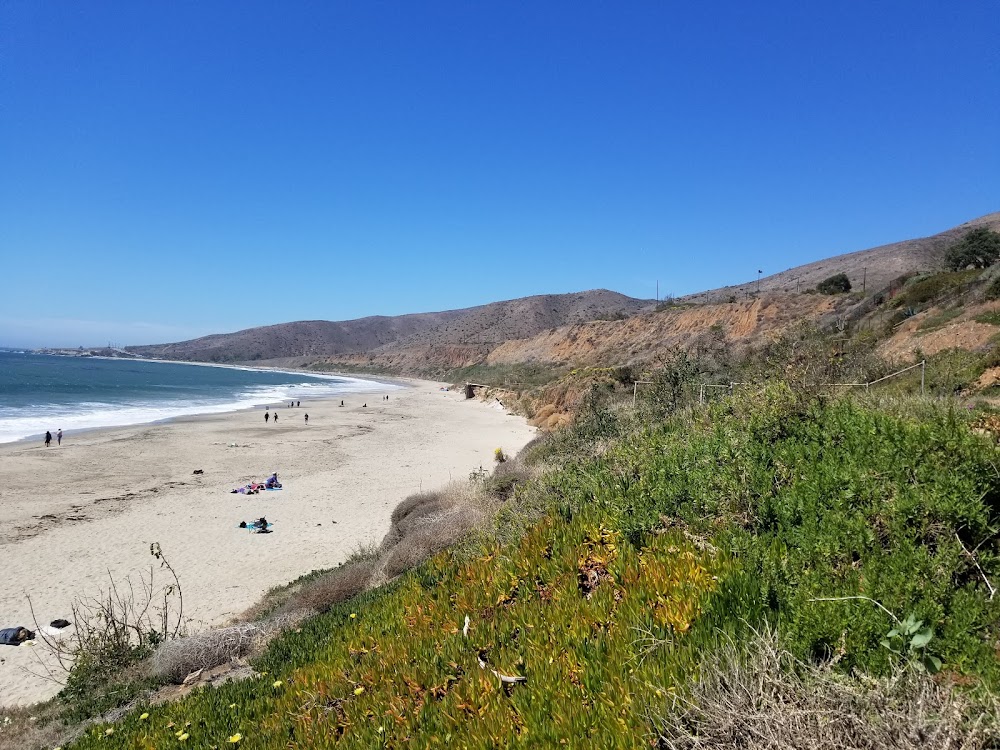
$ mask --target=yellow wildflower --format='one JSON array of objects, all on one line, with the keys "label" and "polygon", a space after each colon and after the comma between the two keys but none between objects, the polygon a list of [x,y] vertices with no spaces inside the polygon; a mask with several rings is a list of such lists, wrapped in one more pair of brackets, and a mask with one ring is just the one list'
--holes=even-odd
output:
[{"label": "yellow wildflower", "polygon": [[232,744],[236,744],[240,742],[243,736],[239,733],[237,733],[232,735],[228,738],[228,742]]},{"label": "yellow wildflower", "polygon": [[282,686],[283,682],[281,680],[277,680],[273,682],[272,687],[274,688],[278,688]]},{"label": "yellow wildflower", "polygon": [[139,720],[142,721],[146,720],[149,716],[149,712],[144,712],[144,713],[140,715]]},{"label": "yellow wildflower", "polygon": [[366,689],[362,686],[358,686],[354,691],[354,695],[358,695],[362,694],[365,690]]}]

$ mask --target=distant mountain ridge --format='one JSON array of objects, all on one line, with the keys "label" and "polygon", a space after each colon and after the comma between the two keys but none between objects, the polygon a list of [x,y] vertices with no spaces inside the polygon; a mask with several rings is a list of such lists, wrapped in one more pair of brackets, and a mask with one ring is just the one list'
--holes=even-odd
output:
[{"label": "distant mountain ridge", "polygon": [[395,316],[374,316],[345,321],[301,321],[247,329],[231,333],[216,334],[178,343],[127,347],[128,351],[144,357],[213,362],[248,362],[289,358],[324,358],[384,350],[388,348],[454,344],[489,348],[510,339],[529,338],[549,329],[604,318],[625,317],[653,306],[654,301],[637,299],[612,291],[600,289],[567,294],[533,296],[456,310]]},{"label": "distant mountain ridge", "polygon": [[756,280],[682,297],[680,307],[663,306],[658,313],[654,301],[636,299],[605,289],[570,294],[533,296],[457,310],[394,316],[376,316],[346,321],[302,321],[255,328],[165,345],[127,347],[128,351],[145,357],[216,362],[257,362],[290,367],[309,366],[437,376],[454,369],[480,364],[510,364],[521,362],[553,364],[586,363],[591,364],[645,361],[673,346],[686,347],[712,327],[722,327],[728,340],[747,342],[776,333],[799,319],[824,324],[830,316],[843,315],[851,300],[797,292],[813,291],[817,283],[835,274],[846,273],[857,292],[864,286],[870,297],[901,276],[943,270],[945,250],[974,228],[983,226],[1000,231],[1000,211],[973,220],[929,237],[907,240],[805,264],[761,279],[759,295]]}]

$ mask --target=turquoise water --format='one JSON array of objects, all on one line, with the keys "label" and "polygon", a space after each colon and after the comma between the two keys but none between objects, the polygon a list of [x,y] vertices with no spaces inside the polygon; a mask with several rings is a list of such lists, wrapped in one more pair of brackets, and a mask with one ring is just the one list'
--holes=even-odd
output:
[{"label": "turquoise water", "polygon": [[257,406],[279,406],[291,400],[301,400],[305,408],[309,400],[359,392],[384,391],[394,386],[342,376],[326,376],[268,370],[115,359],[83,358],[8,352],[0,352],[0,444],[63,429],[65,435],[77,430],[148,423],[188,415],[226,412]]}]

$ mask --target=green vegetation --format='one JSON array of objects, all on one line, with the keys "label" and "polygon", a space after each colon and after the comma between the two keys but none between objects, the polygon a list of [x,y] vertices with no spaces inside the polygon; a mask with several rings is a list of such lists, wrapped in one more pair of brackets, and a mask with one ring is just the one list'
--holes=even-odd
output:
[{"label": "green vegetation", "polygon": [[990,283],[987,287],[984,293],[985,299],[992,300],[1000,299],[1000,275],[997,275]]},{"label": "green vegetation", "polygon": [[995,263],[1000,255],[1000,234],[985,227],[979,227],[968,232],[961,241],[953,245],[947,250],[945,258],[946,265],[950,270],[957,271],[970,267],[978,269],[985,268]]},{"label": "green vegetation", "polygon": [[916,277],[907,282],[899,293],[893,297],[891,302],[892,306],[899,308],[915,308],[960,292],[964,286],[969,285],[979,277],[981,271],[974,269],[944,272],[928,276]]},{"label": "green vegetation", "polygon": [[699,670],[721,648],[758,642],[755,633],[768,626],[794,659],[873,680],[923,667],[968,686],[968,702],[1000,686],[1000,666],[994,648],[1000,633],[1000,598],[991,600],[986,582],[1000,579],[1000,478],[995,444],[969,431],[966,417],[945,406],[890,401],[877,406],[847,399],[830,400],[779,384],[744,389],[701,409],[690,406],[689,366],[680,359],[633,411],[614,385],[594,389],[573,428],[530,448],[526,457],[553,467],[534,481],[515,487],[494,520],[473,537],[383,587],[334,606],[279,638],[255,663],[257,678],[200,690],[175,704],[136,708],[118,723],[91,727],[74,748],[311,747],[550,746],[637,747],[657,741]]},{"label": "green vegetation", "polygon": [[986,312],[975,317],[975,321],[980,323],[997,326],[1000,326],[1000,310],[993,310],[995,311]]},{"label": "green vegetation", "polygon": [[668,295],[661,299],[654,308],[655,312],[662,312],[677,309],[685,309],[697,307],[697,303],[689,302],[682,302],[672,296]]},{"label": "green vegetation", "polygon": [[843,273],[838,273],[822,281],[817,285],[816,290],[824,294],[838,294],[850,292],[852,287],[848,277]]},{"label": "green vegetation", "polygon": [[923,320],[919,325],[918,330],[923,331],[939,328],[945,325],[961,315],[964,310],[960,307],[942,311]]}]

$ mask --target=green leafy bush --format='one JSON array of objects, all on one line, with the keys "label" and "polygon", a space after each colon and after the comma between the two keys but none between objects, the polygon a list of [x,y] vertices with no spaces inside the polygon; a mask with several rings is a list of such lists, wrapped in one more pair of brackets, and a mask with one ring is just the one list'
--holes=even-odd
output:
[{"label": "green leafy bush", "polygon": [[892,306],[899,308],[916,308],[936,300],[942,299],[959,291],[964,286],[974,281],[981,273],[978,269],[953,272],[944,272],[921,278],[910,280],[892,300]]},{"label": "green leafy bush", "polygon": [[839,273],[831,276],[817,284],[816,290],[824,294],[837,294],[849,292],[852,287],[849,279],[845,273]]},{"label": "green leafy bush", "polygon": [[945,262],[948,269],[955,271],[970,267],[975,268],[985,268],[995,263],[1000,255],[1000,234],[985,227],[979,227],[968,232],[961,241],[953,245],[946,251]]}]

